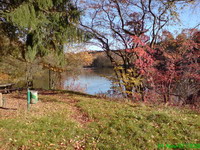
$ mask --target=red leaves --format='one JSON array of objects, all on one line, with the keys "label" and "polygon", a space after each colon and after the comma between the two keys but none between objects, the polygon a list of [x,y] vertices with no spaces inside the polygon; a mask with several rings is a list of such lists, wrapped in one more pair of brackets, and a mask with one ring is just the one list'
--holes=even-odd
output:
[{"label": "red leaves", "polygon": [[138,45],[139,46],[145,46],[145,44],[140,37],[136,36],[132,36],[132,42]]},{"label": "red leaves", "polygon": [[[199,62],[200,54],[199,48],[200,46],[198,42],[200,36],[199,32],[189,39],[187,39],[188,35],[181,34],[181,35],[174,39],[171,33],[165,31],[164,35],[166,38],[160,44],[156,46],[157,50],[151,49],[144,41],[146,40],[144,35],[140,37],[132,36],[132,42],[137,46],[133,49],[127,49],[125,52],[134,53],[136,57],[133,61],[134,66],[136,67],[138,71],[143,77],[148,85],[156,91],[159,91],[161,95],[163,95],[166,99],[166,94],[170,100],[170,93],[172,93],[175,87],[178,82],[184,81],[184,79],[193,79],[196,81],[200,81],[200,66]],[[161,62],[164,68],[155,66]],[[156,54],[162,55],[161,59],[157,59]],[[191,34],[193,32],[186,32]],[[154,53],[158,51],[161,53]],[[195,36],[195,41],[194,39]]]}]

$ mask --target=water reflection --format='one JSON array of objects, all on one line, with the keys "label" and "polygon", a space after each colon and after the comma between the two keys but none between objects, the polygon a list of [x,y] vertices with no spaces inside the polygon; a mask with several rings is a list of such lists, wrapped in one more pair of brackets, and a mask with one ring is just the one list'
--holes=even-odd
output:
[{"label": "water reflection", "polygon": [[112,86],[113,88],[113,84],[112,81],[108,78],[113,77],[114,73],[112,69],[106,68],[92,69],[86,68],[88,69],[80,69],[76,71],[66,72],[61,74],[59,73],[53,72],[49,72],[49,70],[44,70],[37,76],[35,76],[33,82],[34,88],[50,89],[65,89],[69,90],[78,91],[94,95],[95,94],[103,93],[107,93],[108,95],[113,93]]},{"label": "water reflection", "polygon": [[76,76],[71,76],[66,79],[64,83],[66,89],[78,91],[84,92],[90,94],[105,93],[112,89],[112,82],[107,78],[110,77],[114,74],[113,73],[112,69],[84,69]]}]

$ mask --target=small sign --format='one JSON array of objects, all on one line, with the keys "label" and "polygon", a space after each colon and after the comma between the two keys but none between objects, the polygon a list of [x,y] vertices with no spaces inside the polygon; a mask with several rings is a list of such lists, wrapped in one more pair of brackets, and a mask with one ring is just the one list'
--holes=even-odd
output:
[{"label": "small sign", "polygon": [[29,108],[30,104],[36,104],[38,101],[38,91],[29,90],[28,88],[27,95],[27,106],[29,111]]}]

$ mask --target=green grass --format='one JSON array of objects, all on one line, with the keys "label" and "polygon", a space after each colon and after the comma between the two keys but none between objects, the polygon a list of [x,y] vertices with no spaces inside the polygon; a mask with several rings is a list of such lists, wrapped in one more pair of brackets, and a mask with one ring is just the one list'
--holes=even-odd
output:
[{"label": "green grass", "polygon": [[3,135],[3,139],[0,143],[0,144],[3,148],[7,143],[8,145],[7,149],[13,149],[24,148],[22,147],[29,149],[48,149],[46,148],[54,149],[63,147],[67,147],[72,150],[72,145],[68,142],[69,140],[74,138],[78,133],[79,135],[80,130],[78,127],[77,123],[69,119],[69,112],[65,111],[61,111],[63,112],[59,112],[53,113],[49,112],[49,114],[41,117],[34,117],[34,116],[30,114],[26,114],[25,119],[24,117],[20,117],[16,119],[9,119],[1,120],[0,123],[0,127],[1,135]]},{"label": "green grass", "polygon": [[96,139],[97,147],[100,149],[156,149],[158,144],[170,144],[193,143],[200,143],[200,119],[199,114],[188,112],[183,111],[173,108],[166,107],[160,108],[155,107],[157,106],[146,106],[142,104],[129,104],[104,101],[96,99],[92,100],[88,98],[77,98],[80,100],[77,105],[84,111],[88,113],[90,117],[96,120],[95,122],[90,125],[91,131],[91,136]]},{"label": "green grass", "polygon": [[49,111],[43,115],[37,115],[37,110],[34,111],[34,114],[28,113],[15,119],[4,119],[0,120],[0,147],[8,149],[17,149],[21,148],[32,149],[73,149],[83,147],[86,149],[119,150],[124,150],[129,149],[134,150],[146,149],[150,150],[157,149],[157,144],[184,144],[191,143],[195,144],[200,143],[200,115],[190,110],[160,106],[149,106],[142,104],[123,103],[99,99],[91,98],[70,93],[67,95],[70,99],[74,99],[77,101],[75,105],[82,113],[87,114],[91,121],[85,127],[79,125],[81,124],[72,117],[73,113],[68,107],[71,104],[60,103],[58,99],[53,99],[45,95],[45,103],[49,98],[49,103],[54,103],[58,105],[67,105],[53,112]]}]

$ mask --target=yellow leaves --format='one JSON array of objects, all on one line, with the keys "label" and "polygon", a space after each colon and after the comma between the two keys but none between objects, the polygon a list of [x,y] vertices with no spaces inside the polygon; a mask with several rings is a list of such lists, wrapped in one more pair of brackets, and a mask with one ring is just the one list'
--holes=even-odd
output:
[{"label": "yellow leaves", "polygon": [[82,58],[82,61],[84,65],[88,65],[92,64],[94,58],[93,58],[92,54],[90,54],[87,52],[81,52],[80,54],[80,58]]},{"label": "yellow leaves", "polygon": [[0,73],[0,82],[7,80],[11,79],[10,78],[10,76],[8,74]]},{"label": "yellow leaves", "polygon": [[118,71],[119,70],[123,70],[123,67],[121,66],[117,66],[119,67],[115,67],[114,70]]},{"label": "yellow leaves", "polygon": [[135,86],[138,86],[142,84],[142,78],[138,77],[139,78],[133,78],[132,76],[131,80],[132,84],[133,82]]},{"label": "yellow leaves", "polygon": [[138,74],[133,68],[127,69],[127,73],[125,73],[123,67],[120,66],[118,67],[113,68],[116,70],[114,71],[120,71],[119,75],[121,76],[120,80],[124,82],[122,84],[126,87],[128,87],[130,85],[132,86],[133,85],[137,87],[137,86],[141,86],[143,82],[143,78],[139,75]]},{"label": "yellow leaves", "polygon": [[60,72],[60,73],[65,71],[65,69],[58,67],[50,65],[52,64],[41,63],[39,64],[43,66],[43,67],[55,72]]},{"label": "yellow leaves", "polygon": [[87,66],[91,65],[94,59],[93,55],[87,52],[80,52],[78,53],[67,53],[65,54],[65,58],[68,63],[68,66],[72,67],[71,66],[75,68],[75,67],[82,66]]}]

